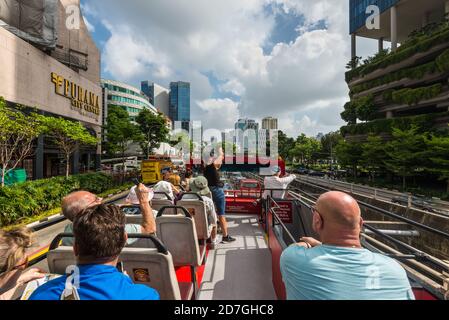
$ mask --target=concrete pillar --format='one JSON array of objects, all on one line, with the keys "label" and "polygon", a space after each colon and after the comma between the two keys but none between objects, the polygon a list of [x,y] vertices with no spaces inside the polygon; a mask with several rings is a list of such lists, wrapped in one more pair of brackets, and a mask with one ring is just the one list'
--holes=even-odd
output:
[{"label": "concrete pillar", "polygon": [[35,153],[34,164],[34,175],[33,179],[37,180],[39,179],[43,179],[44,177],[44,136],[42,135],[38,137],[37,141],[37,145]]},{"label": "concrete pillar", "polygon": [[383,41],[384,39],[383,38],[379,38],[378,41],[378,52],[380,53],[384,50]]},{"label": "concrete pillar", "polygon": [[393,112],[391,111],[387,111],[386,116],[387,119],[391,119],[394,118]]},{"label": "concrete pillar", "polygon": [[[351,35],[351,61],[354,62],[357,56],[357,48],[356,44],[357,44],[356,38],[356,34],[354,33],[352,34]],[[355,62],[353,65],[353,69],[354,68],[356,67]]]},{"label": "concrete pillar", "polygon": [[96,154],[95,159],[95,169],[96,171],[100,171],[101,169],[101,154]]},{"label": "concrete pillar", "polygon": [[397,27],[397,8],[398,7],[394,6],[390,8],[391,20],[391,50],[396,52],[398,44]]},{"label": "concrete pillar", "polygon": [[79,148],[72,154],[71,161],[72,170],[71,174],[74,175],[79,174],[79,157],[80,155]]}]

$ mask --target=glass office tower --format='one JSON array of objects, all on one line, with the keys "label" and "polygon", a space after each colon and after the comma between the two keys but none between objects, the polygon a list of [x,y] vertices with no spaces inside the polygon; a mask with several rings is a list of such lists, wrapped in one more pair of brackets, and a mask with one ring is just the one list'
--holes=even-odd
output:
[{"label": "glass office tower", "polygon": [[186,82],[171,82],[170,85],[170,96],[169,117],[173,122],[178,121],[182,121],[182,128],[189,131],[191,118],[190,117],[190,83]]}]

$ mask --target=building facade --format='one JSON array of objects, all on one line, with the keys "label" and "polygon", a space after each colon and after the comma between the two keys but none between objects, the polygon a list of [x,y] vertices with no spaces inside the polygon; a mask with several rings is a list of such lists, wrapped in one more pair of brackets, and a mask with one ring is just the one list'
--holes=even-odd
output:
[{"label": "building facade", "polygon": [[[100,83],[100,53],[82,18],[78,28],[68,29],[66,22],[66,7],[74,5],[79,7],[79,0],[59,0],[57,4],[57,9],[54,14],[58,15],[54,31],[58,34],[55,48],[42,46],[20,37],[0,26],[0,95],[12,106],[19,104],[31,108],[36,108],[40,113],[51,116],[63,117],[70,120],[79,121],[94,135],[101,137],[102,115],[102,91]],[[65,174],[65,168],[64,157],[48,137],[42,136],[36,140],[34,156],[24,160],[22,166],[27,172],[29,178],[38,179]],[[96,147],[81,148],[74,153],[70,160],[70,172],[75,174],[100,167],[101,155],[101,143]]]},{"label": "building facade", "polygon": [[169,111],[169,115],[170,119],[174,122],[182,122],[182,130],[190,131],[191,112],[190,101],[190,83],[186,82],[182,82],[170,82]]},{"label": "building facade", "polygon": [[271,117],[267,117],[263,119],[262,120],[262,129],[265,130],[278,130],[278,119]]},{"label": "building facade", "polygon": [[[134,122],[136,118],[141,111],[145,109],[149,110],[155,114],[158,114],[157,110],[150,102],[147,96],[142,92],[138,89],[130,85],[120,82],[114,80],[110,80],[102,79],[102,86],[104,90],[104,96],[106,101],[104,114],[107,114],[107,109],[112,105],[120,107],[129,113],[130,120]],[[106,115],[104,124],[106,123]]]},{"label": "building facade", "polygon": [[259,124],[255,120],[249,119],[239,119],[235,125],[235,143],[238,150],[241,151],[248,152],[249,150],[257,152],[257,146],[259,139]]},{"label": "building facade", "polygon": [[[449,23],[445,15],[449,14],[449,0],[375,1],[350,0],[350,30],[352,37],[352,55],[356,58],[356,37],[359,36],[379,41],[378,53],[361,63],[353,59],[353,68],[345,74],[350,92],[350,100],[346,105],[341,117],[349,124],[341,130],[344,135],[353,139],[365,139],[368,134],[383,135],[387,140],[391,133],[391,128],[400,124],[416,124],[434,129],[447,129],[449,120],[449,86],[447,80],[449,76]],[[380,8],[380,29],[370,29],[361,21],[368,16],[364,13],[368,4],[377,4]],[[391,50],[384,50],[383,44],[384,40],[391,41]]]},{"label": "building facade", "polygon": [[160,112],[169,117],[169,102],[170,90],[163,87],[155,83],[148,81],[141,81],[141,91],[148,97],[151,104]]}]

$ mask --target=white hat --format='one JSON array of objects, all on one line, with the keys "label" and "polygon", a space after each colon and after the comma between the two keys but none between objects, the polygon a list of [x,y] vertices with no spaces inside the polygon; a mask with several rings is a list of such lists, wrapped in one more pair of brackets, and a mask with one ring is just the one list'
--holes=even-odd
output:
[{"label": "white hat", "polygon": [[[133,186],[130,190],[130,191],[126,199],[126,202],[131,204],[136,205],[140,204],[136,192],[136,186]],[[149,193],[149,201],[151,201],[153,199],[154,195],[153,189],[147,188],[147,189]]]},{"label": "white hat", "polygon": [[[165,193],[169,195],[170,196],[170,200],[174,199],[174,197],[172,185],[170,182],[162,181],[161,181],[155,185],[154,188],[154,192],[157,193],[157,192],[161,193]],[[154,197],[156,199],[161,199],[165,198],[165,196],[160,194],[155,194]]]}]

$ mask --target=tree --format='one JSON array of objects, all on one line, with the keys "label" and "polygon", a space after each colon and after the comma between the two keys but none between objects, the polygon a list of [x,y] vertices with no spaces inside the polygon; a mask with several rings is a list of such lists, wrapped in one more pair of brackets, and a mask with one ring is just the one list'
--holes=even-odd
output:
[{"label": "tree", "polygon": [[28,115],[18,110],[13,110],[7,107],[6,103],[2,97],[0,97],[0,156],[1,178],[1,186],[5,186],[5,178],[8,173],[17,168],[18,165],[26,158],[32,155],[33,151],[33,141],[42,133],[42,127],[35,113]]},{"label": "tree", "polygon": [[313,160],[315,155],[319,152],[320,148],[320,142],[313,138],[309,138],[304,134],[299,135],[297,138],[293,148],[291,148],[290,152],[290,156],[296,158],[300,158],[300,163],[304,165],[304,164],[309,165]]},{"label": "tree", "polygon": [[381,137],[373,135],[369,135],[367,139],[366,143],[362,144],[362,163],[365,168],[370,172],[371,180],[374,181],[375,171],[379,170],[385,167],[384,163],[387,159],[387,155],[385,151],[385,143]]},{"label": "tree", "polygon": [[336,156],[339,162],[343,166],[348,166],[352,167],[353,176],[357,178],[358,166],[361,162],[362,158],[361,156],[362,152],[362,147],[361,143],[355,142],[349,142],[345,140],[341,140],[336,147]]},{"label": "tree", "polygon": [[430,162],[434,165],[426,170],[438,174],[441,180],[446,180],[447,184],[447,194],[449,194],[449,136],[447,135],[438,136],[433,134],[430,138],[426,138],[425,141],[428,148],[428,151]]},{"label": "tree", "polygon": [[108,111],[107,123],[105,127],[105,137],[106,139],[104,145],[106,151],[110,156],[119,154],[122,158],[123,170],[123,174],[125,174],[124,168],[125,168],[126,153],[127,153],[131,144],[135,142],[141,142],[141,133],[137,125],[131,123],[128,112],[118,106],[109,106]]},{"label": "tree", "polygon": [[68,177],[70,172],[70,156],[78,149],[80,145],[95,145],[98,143],[98,139],[91,134],[80,122],[67,120],[60,117],[49,117],[40,115],[39,117],[44,129],[44,133],[51,137],[54,142],[64,154],[66,162],[66,177]]},{"label": "tree", "polygon": [[279,155],[285,160],[291,160],[290,151],[291,150],[295,143],[295,139],[287,136],[284,132],[280,131],[279,130],[278,137],[278,143]]},{"label": "tree", "polygon": [[347,102],[344,107],[345,111],[344,110],[341,114],[341,118],[349,124],[347,125],[353,125],[357,123],[357,110],[356,106],[352,103],[351,102]]},{"label": "tree", "polygon": [[327,156],[331,159],[332,164],[335,156],[335,149],[338,144],[344,139],[339,131],[336,132],[331,132],[323,136],[321,140],[321,149],[322,155],[326,155]]},{"label": "tree", "polygon": [[141,111],[137,117],[135,121],[139,124],[141,133],[142,133],[140,145],[147,158],[151,154],[152,150],[160,147],[161,143],[169,141],[168,140],[169,129],[167,127],[166,121],[162,114],[158,114],[156,115],[149,110],[145,109],[146,110]]},{"label": "tree", "polygon": [[415,175],[417,169],[423,167],[423,159],[426,153],[426,149],[425,136],[419,132],[419,128],[415,125],[413,125],[408,129],[402,130],[397,128],[393,128],[393,139],[387,143],[385,150],[388,157],[389,158],[383,162],[388,170],[402,177],[402,181],[403,189],[406,190],[406,178]]}]

